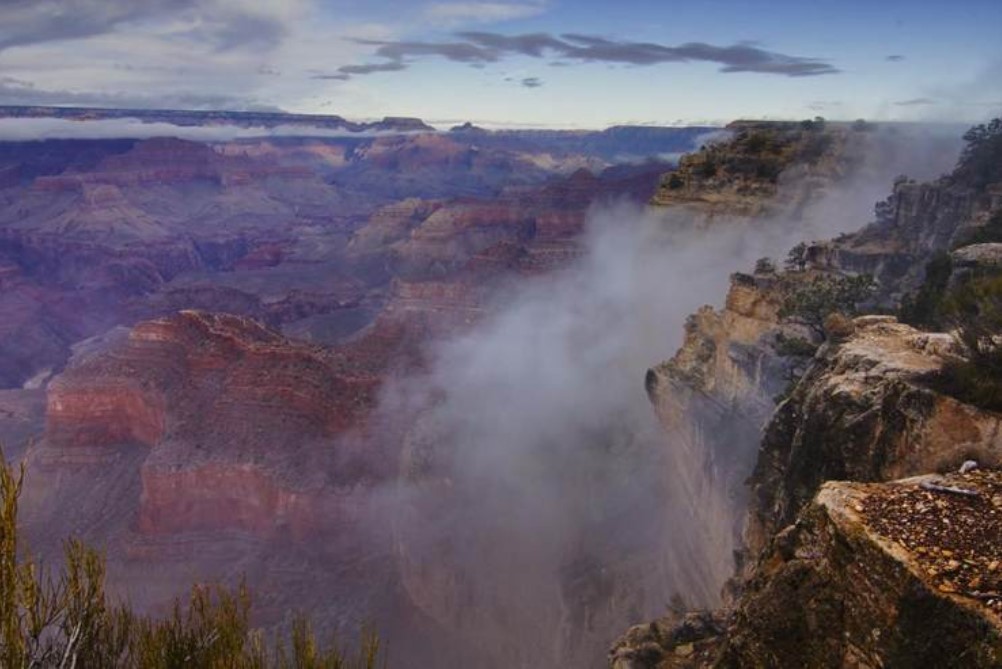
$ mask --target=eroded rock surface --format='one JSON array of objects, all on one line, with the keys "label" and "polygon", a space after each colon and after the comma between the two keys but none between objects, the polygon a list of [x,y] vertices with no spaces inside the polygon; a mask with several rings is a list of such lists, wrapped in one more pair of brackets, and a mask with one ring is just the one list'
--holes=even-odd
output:
[{"label": "eroded rock surface", "polygon": [[[997,483],[981,475],[948,481],[979,489],[982,495],[971,500],[957,500],[948,493],[922,493],[917,479],[885,484],[825,483],[794,525],[777,535],[740,603],[726,648],[716,666],[727,667],[879,667],[892,666],[997,667],[1002,660],[1002,620],[990,602],[936,578],[928,563],[932,553],[946,555],[946,570],[972,561],[987,567],[999,556],[997,543],[991,540],[962,547],[955,534],[959,531],[988,531],[997,525],[997,510],[989,497],[998,491]],[[906,534],[926,528],[921,545],[906,541],[892,527],[896,516],[898,528]],[[905,507],[911,502],[928,504],[928,510],[912,513]]]}]

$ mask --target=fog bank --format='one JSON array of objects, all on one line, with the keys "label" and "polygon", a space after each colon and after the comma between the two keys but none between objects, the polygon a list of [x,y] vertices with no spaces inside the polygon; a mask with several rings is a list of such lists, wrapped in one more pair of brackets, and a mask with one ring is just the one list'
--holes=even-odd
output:
[{"label": "fog bank", "polygon": [[[727,495],[706,462],[678,455],[661,430],[643,389],[644,371],[672,355],[681,341],[686,316],[705,304],[721,304],[731,271],[748,271],[759,256],[781,257],[800,240],[825,238],[857,229],[872,219],[873,203],[889,194],[896,174],[926,179],[948,170],[956,159],[960,140],[916,128],[880,133],[856,175],[793,218],[722,221],[706,230],[673,211],[616,204],[594,209],[588,218],[587,254],[567,271],[527,282],[499,300],[492,315],[469,332],[435,348],[430,372],[390,384],[381,410],[415,418],[403,444],[404,481],[393,515],[405,589],[414,603],[490,667],[602,666],[605,646],[629,625],[662,615],[671,599],[680,597],[690,606],[713,606],[732,565],[730,532],[735,520],[727,499],[703,509],[683,498],[692,489]],[[731,454],[733,471],[750,473],[754,452]]]}]

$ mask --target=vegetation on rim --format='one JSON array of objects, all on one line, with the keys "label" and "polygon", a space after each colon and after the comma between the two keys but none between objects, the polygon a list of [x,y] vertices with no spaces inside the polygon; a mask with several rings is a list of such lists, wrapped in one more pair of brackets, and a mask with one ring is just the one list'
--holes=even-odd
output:
[{"label": "vegetation on rim", "polygon": [[24,479],[24,468],[10,466],[0,448],[0,667],[7,669],[147,668],[152,669],[374,669],[385,664],[377,636],[363,633],[357,653],[343,652],[337,643],[319,645],[308,619],[297,615],[288,636],[276,636],[270,645],[263,632],[250,627],[251,595],[245,583],[233,590],[218,586],[194,586],[187,601],[176,600],[170,614],[161,620],[136,614],[125,605],[111,601],[105,591],[106,570],[103,556],[74,538],[65,543],[64,562],[55,574],[19,546],[18,501]]}]

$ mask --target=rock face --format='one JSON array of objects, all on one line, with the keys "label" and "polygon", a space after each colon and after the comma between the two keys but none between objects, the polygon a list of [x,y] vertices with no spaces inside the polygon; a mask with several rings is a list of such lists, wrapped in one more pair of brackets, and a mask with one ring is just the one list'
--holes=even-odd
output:
[{"label": "rock face", "polygon": [[733,555],[746,501],[743,488],[761,432],[773,408],[773,397],[783,389],[788,363],[776,355],[772,344],[777,334],[785,329],[777,323],[780,298],[775,276],[734,275],[724,310],[704,307],[687,321],[683,345],[672,359],[648,371],[645,382],[647,391],[670,443],[674,467],[684,469],[700,461],[713,475],[709,477],[693,476],[682,495],[704,519],[700,525],[706,536],[704,588],[709,602],[718,602],[716,589],[734,573]]},{"label": "rock face", "polygon": [[[747,540],[752,557],[776,527],[762,528],[752,522],[743,541],[737,538],[744,523],[745,481],[758,459],[758,472],[774,466],[782,469],[761,486],[775,492],[775,486],[790,485],[789,461],[779,454],[771,465],[768,452],[758,453],[763,431],[790,380],[793,358],[781,354],[776,338],[818,337],[779,316],[780,308],[788,291],[820,274],[829,276],[871,274],[878,284],[873,300],[886,308],[896,305],[901,296],[919,287],[926,262],[936,253],[986,221],[997,202],[991,190],[981,193],[947,177],[927,185],[899,179],[890,198],[877,207],[878,220],[858,231],[830,241],[807,243],[785,272],[765,271],[754,275],[734,274],[724,309],[716,310],[706,307],[689,318],[682,347],[671,360],[653,368],[646,377],[649,395],[683,462],[703,461],[713,483],[694,484],[691,496],[712,520],[708,525],[733,531],[718,530],[713,543],[720,548],[707,563],[718,577],[728,572],[729,555]],[[726,173],[707,182],[696,180],[687,192],[694,197],[702,189],[740,188]],[[814,487],[807,486],[781,522],[786,524],[813,495]],[[780,185],[768,206],[783,206],[783,189]],[[906,474],[888,471],[864,480],[885,480],[889,476]],[[743,152],[725,147],[717,149],[734,159]],[[819,164],[839,164],[837,151]],[[747,130],[738,146],[745,146],[756,131]],[[920,473],[925,461],[908,473]],[[772,430],[780,430],[780,423],[774,421]],[[785,433],[773,442],[791,437]]]},{"label": "rock face", "polygon": [[[894,488],[917,488],[918,481],[908,480],[884,485],[826,483],[795,524],[776,538],[743,598],[719,666],[728,667],[881,667],[886,666],[993,667],[1002,662],[1002,620],[985,600],[959,594],[955,588],[937,584],[926,564],[929,552],[940,552],[969,561],[998,560],[998,549],[991,542],[961,552],[951,540],[951,523],[973,522],[987,529],[997,511],[990,502],[993,486],[984,486],[986,495],[975,502],[959,502],[942,493],[919,493],[932,510],[920,522],[915,512],[906,513],[905,523],[931,522],[933,529],[918,553],[883,533],[879,521],[866,510],[884,498],[891,498],[891,509],[882,504],[885,514],[906,501]],[[967,516],[954,507],[974,504],[991,510]]]},{"label": "rock face", "polygon": [[[767,426],[751,481],[752,495],[743,544],[750,560],[726,630],[701,635],[678,656],[678,620],[652,623],[659,633],[637,629],[615,649],[611,659],[621,667],[919,666],[925,653],[937,658],[934,666],[973,666],[997,666],[1000,619],[989,598],[976,593],[988,576],[967,574],[966,562],[949,563],[945,587],[941,569],[954,554],[992,574],[988,567],[999,555],[994,539],[973,548],[955,545],[958,536],[995,536],[997,473],[915,479],[899,484],[914,492],[922,482],[979,492],[970,510],[948,492],[894,493],[901,488],[877,483],[934,471],[953,471],[967,459],[992,468],[1002,464],[1001,416],[973,407],[941,393],[930,384],[934,373],[957,352],[951,335],[920,332],[886,315],[855,318],[844,341],[824,345],[789,397],[781,403]],[[961,573],[973,594],[957,597]],[[875,483],[825,483],[834,480]]]},{"label": "rock face", "polygon": [[998,439],[1000,416],[979,410],[931,389],[928,378],[942,366],[954,347],[951,335],[919,332],[888,317],[863,317],[855,320],[855,334],[843,344],[824,348],[789,398],[778,408],[767,429],[752,480],[753,500],[746,542],[754,555],[771,535],[789,524],[825,480],[884,481],[954,467],[967,458],[990,464],[1002,464],[1002,444]]}]

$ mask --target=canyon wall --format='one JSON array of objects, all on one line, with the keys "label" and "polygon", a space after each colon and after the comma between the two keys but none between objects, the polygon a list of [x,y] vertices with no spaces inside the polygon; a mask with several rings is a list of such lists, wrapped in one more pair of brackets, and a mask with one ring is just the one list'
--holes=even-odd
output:
[{"label": "canyon wall", "polygon": [[[711,467],[735,448],[754,448],[747,484],[732,488],[747,496],[728,507],[696,495],[704,506],[729,511],[740,558],[725,591],[724,606],[713,613],[673,614],[651,624],[635,627],[613,648],[609,659],[615,667],[791,666],[877,666],[935,656],[941,666],[996,666],[999,618],[990,598],[931,583],[921,555],[950,549],[947,535],[929,535],[927,547],[895,543],[860,516],[869,498],[896,497],[898,488],[827,483],[831,480],[882,482],[920,474],[953,471],[967,459],[992,469],[1000,466],[999,416],[948,395],[934,382],[945,366],[965,355],[952,335],[919,331],[885,315],[825,320],[824,332],[795,329],[804,324],[780,308],[795,291],[816,278],[870,275],[877,281],[863,310],[892,309],[923,285],[927,263],[967,239],[1002,208],[999,186],[975,187],[954,174],[926,184],[897,178],[890,197],[877,203],[875,221],[857,232],[821,242],[808,242],[791,251],[784,272],[765,265],[752,276],[736,275],[724,310],[703,310],[690,319],[681,351],[647,375],[649,392],[662,420],[688,454],[700,454]],[[988,245],[953,251],[957,276],[995,263],[996,251]],[[973,533],[990,532],[993,511],[969,517],[952,507],[939,526],[968,522]],[[790,354],[776,338],[798,336],[821,346],[809,360]],[[914,606],[932,614],[953,632],[944,631],[904,612]],[[933,502],[941,510],[950,502],[930,493],[920,506]],[[940,480],[935,477],[900,484],[906,488]],[[710,479],[727,482],[718,463]]]}]

